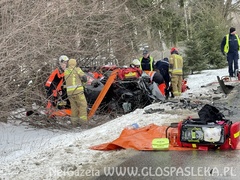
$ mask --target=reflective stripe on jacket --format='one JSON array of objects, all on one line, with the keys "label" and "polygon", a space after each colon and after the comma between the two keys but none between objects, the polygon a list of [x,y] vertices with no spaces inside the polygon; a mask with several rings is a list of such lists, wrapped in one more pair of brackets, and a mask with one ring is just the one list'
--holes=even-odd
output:
[{"label": "reflective stripe on jacket", "polygon": [[148,63],[150,67],[150,69],[143,69],[142,67],[142,63],[143,57],[139,58],[140,64],[140,69],[143,70],[153,71],[154,67],[153,66],[154,61],[153,63],[154,60],[153,57],[149,56],[150,61]]},{"label": "reflective stripe on jacket", "polygon": [[[226,42],[224,48],[224,52],[227,53],[229,52],[229,34],[227,34],[226,37]],[[238,48],[240,51],[240,40],[238,35],[236,34],[234,35],[236,36],[238,43]]]},{"label": "reflective stripe on jacket", "polygon": [[74,67],[76,68],[67,68],[64,73],[64,75],[66,83],[66,87],[68,95],[78,94],[84,91],[82,90],[84,89],[82,85],[81,78],[84,74],[85,75],[83,71],[78,67]]},{"label": "reflective stripe on jacket", "polygon": [[183,73],[183,60],[181,56],[177,54],[172,54],[169,59],[169,72],[173,74],[180,75],[184,74]]}]

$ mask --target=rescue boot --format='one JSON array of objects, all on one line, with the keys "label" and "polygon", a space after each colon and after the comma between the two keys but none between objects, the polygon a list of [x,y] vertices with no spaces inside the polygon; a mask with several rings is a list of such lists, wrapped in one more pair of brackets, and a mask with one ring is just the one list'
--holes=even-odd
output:
[{"label": "rescue boot", "polygon": [[169,90],[167,89],[165,89],[165,99],[168,100],[169,96]]},{"label": "rescue boot", "polygon": [[84,129],[88,129],[89,127],[88,121],[86,120],[79,119],[78,123],[80,127]]},{"label": "rescue boot", "polygon": [[74,128],[78,127],[79,126],[78,119],[77,117],[71,117],[71,127]]}]

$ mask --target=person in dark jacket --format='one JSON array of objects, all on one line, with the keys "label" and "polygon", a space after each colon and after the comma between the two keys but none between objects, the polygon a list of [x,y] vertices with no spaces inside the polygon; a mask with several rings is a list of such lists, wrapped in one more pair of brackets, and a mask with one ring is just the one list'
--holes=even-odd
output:
[{"label": "person in dark jacket", "polygon": [[[157,61],[155,65],[155,69],[157,69],[162,76],[164,80],[166,86],[165,93],[166,99],[168,99],[170,91],[170,83],[171,79],[169,73],[169,61],[167,57],[166,57],[162,60]],[[173,97],[173,94],[172,95]]]},{"label": "person in dark jacket", "polygon": [[[225,36],[224,37],[221,43],[221,50],[224,56],[227,55],[228,68],[229,74],[230,77],[234,77],[235,73],[237,73],[236,71],[238,68],[238,62],[239,56],[238,52],[240,48],[240,42],[239,37],[236,33],[236,29],[233,27],[231,27],[228,34]],[[233,67],[234,64],[234,69]]]},{"label": "person in dark jacket", "polygon": [[154,58],[151,56],[150,55],[148,51],[146,50],[144,50],[143,53],[143,57],[139,58],[140,63],[141,63],[140,65],[140,69],[144,71],[154,71]]}]

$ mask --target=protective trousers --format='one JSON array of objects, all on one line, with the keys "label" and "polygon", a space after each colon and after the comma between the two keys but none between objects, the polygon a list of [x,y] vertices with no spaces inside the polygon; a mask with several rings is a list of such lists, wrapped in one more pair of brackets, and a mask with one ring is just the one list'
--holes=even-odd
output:
[{"label": "protective trousers", "polygon": [[238,68],[238,61],[239,57],[238,52],[234,53],[228,53],[227,56],[228,66],[229,76],[231,77],[235,76],[236,71]]},{"label": "protective trousers", "polygon": [[77,125],[79,122],[81,125],[81,121],[87,121],[87,102],[84,93],[82,93],[84,92],[76,94],[70,95],[69,94],[69,98],[71,106],[71,121],[73,125]]},{"label": "protective trousers", "polygon": [[171,78],[172,89],[174,97],[175,96],[180,96],[181,94],[182,88],[182,84],[183,76],[181,75],[177,75],[173,74]]}]

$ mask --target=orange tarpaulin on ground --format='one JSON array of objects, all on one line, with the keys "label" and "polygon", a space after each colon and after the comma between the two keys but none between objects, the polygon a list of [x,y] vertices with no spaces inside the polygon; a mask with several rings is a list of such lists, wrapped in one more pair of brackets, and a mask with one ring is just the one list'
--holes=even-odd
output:
[{"label": "orange tarpaulin on ground", "polygon": [[[97,150],[108,150],[125,149],[146,150],[163,150],[160,148],[155,148],[154,143],[154,139],[165,138],[166,138],[166,130],[167,126],[159,126],[154,124],[150,124],[150,125],[140,128],[136,129],[124,129],[118,138],[111,142],[98,145],[90,147],[90,149]],[[199,150],[197,149],[186,147],[180,147],[174,146],[170,143],[168,148],[165,150],[180,150],[178,151],[187,150]],[[237,149],[240,149],[240,148],[239,144]]]}]

